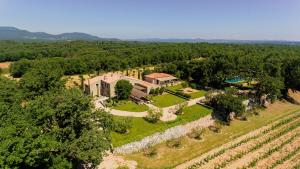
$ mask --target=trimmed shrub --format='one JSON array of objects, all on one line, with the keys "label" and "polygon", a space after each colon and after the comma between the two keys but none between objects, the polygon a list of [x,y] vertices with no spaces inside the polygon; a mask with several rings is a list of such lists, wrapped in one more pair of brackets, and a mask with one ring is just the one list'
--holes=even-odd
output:
[{"label": "trimmed shrub", "polygon": [[240,115],[242,116],[238,116],[237,119],[243,121],[247,121],[248,119],[246,115]]},{"label": "trimmed shrub", "polygon": [[118,100],[111,98],[109,98],[109,99],[105,101],[105,106],[110,107],[116,106],[118,104]]},{"label": "trimmed shrub", "polygon": [[126,118],[122,119],[114,120],[114,124],[113,129],[115,132],[123,134],[128,132],[131,127],[132,129],[132,120],[128,118]]},{"label": "trimmed shrub", "polygon": [[161,110],[149,109],[148,112],[148,114],[145,118],[145,120],[151,123],[155,123],[159,121],[160,117],[162,116],[162,112]]},{"label": "trimmed shrub", "polygon": [[182,147],[181,138],[175,138],[177,139],[168,140],[166,143],[169,148],[181,148]]},{"label": "trimmed shrub", "polygon": [[208,127],[209,129],[210,130],[216,133],[220,133],[220,128],[214,125],[212,125]]},{"label": "trimmed shrub", "polygon": [[191,95],[183,92],[181,91],[176,91],[175,93],[176,95],[180,95],[181,96],[189,99],[190,97],[191,99]]},{"label": "trimmed shrub", "polygon": [[181,85],[184,89],[185,88],[189,86],[187,82],[182,82]]},{"label": "trimmed shrub", "polygon": [[145,149],[143,154],[147,157],[153,157],[157,156],[158,153],[156,148],[148,148],[150,149]]},{"label": "trimmed shrub", "polygon": [[159,94],[162,95],[165,89],[166,88],[162,87],[159,89]]},{"label": "trimmed shrub", "polygon": [[216,133],[220,133],[221,131],[222,126],[227,124],[227,125],[230,123],[226,123],[224,122],[219,120],[215,120],[214,125],[209,126],[208,128],[212,131]]},{"label": "trimmed shrub", "polygon": [[152,88],[149,93],[149,94],[153,94],[154,96],[155,91],[156,90]]},{"label": "trimmed shrub", "polygon": [[163,94],[164,90],[163,86],[162,88],[151,89],[149,94],[155,95],[154,96]]},{"label": "trimmed shrub", "polygon": [[187,106],[187,102],[185,102],[176,106],[176,110],[174,114],[178,115],[182,115],[183,113],[183,109]]},{"label": "trimmed shrub", "polygon": [[205,129],[203,128],[200,127],[193,129],[192,132],[188,133],[188,137],[198,140],[201,140],[202,138],[203,133],[204,135]]},{"label": "trimmed shrub", "polygon": [[253,114],[257,116],[261,114],[257,111],[254,111]]},{"label": "trimmed shrub", "polygon": [[195,83],[190,83],[189,86],[194,89],[197,89],[197,84]]}]

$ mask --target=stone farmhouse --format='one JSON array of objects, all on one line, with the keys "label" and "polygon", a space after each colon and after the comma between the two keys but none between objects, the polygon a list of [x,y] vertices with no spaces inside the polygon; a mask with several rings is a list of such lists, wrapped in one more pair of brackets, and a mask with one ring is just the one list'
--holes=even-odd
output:
[{"label": "stone farmhouse", "polygon": [[84,90],[86,94],[89,94],[93,96],[103,96],[110,97],[110,98],[115,96],[115,86],[118,80],[127,80],[133,85],[133,89],[131,93],[131,97],[137,99],[142,99],[146,97],[150,92],[151,89],[154,89],[159,87],[158,85],[154,84],[138,79],[120,74],[121,73],[108,73],[103,75],[92,78],[85,81],[84,82]]}]

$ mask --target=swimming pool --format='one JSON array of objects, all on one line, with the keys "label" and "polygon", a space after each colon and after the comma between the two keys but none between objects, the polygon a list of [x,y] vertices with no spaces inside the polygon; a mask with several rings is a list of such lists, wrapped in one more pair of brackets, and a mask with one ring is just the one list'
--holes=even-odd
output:
[{"label": "swimming pool", "polygon": [[225,80],[226,83],[234,84],[235,83],[240,83],[244,81],[244,79],[238,76]]}]

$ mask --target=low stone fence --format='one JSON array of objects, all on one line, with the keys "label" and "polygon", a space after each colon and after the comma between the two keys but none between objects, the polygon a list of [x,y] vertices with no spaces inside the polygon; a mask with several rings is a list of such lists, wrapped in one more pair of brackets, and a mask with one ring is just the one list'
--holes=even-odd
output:
[{"label": "low stone fence", "polygon": [[201,127],[207,127],[213,124],[214,120],[211,118],[211,114],[202,118],[192,122],[186,124],[173,127],[168,129],[163,132],[159,132],[152,135],[146,137],[139,141],[134,142],[118,147],[114,149],[114,154],[128,154],[139,151],[152,146],[166,141],[172,139],[181,137],[187,134],[193,130],[194,128]]}]

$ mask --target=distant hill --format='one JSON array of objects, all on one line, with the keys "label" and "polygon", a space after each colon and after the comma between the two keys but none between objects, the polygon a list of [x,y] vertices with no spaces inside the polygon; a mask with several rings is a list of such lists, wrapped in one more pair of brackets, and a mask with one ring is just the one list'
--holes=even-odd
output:
[{"label": "distant hill", "polygon": [[[50,34],[43,32],[31,32],[26,30],[22,30],[14,27],[8,27],[0,26],[0,40],[6,40],[29,41],[65,41],[76,40],[99,41],[121,41],[120,39],[112,38],[102,38],[92,35],[84,33],[76,32],[68,33],[64,33],[56,35]],[[264,40],[242,40],[220,39],[212,39],[190,38],[165,38],[167,39],[159,38],[146,38],[142,39],[124,39],[124,41],[150,42],[159,42],[182,43],[197,43],[201,42],[212,43],[222,43],[245,44],[272,44],[293,45],[300,45],[300,41],[296,41]]]},{"label": "distant hill", "polygon": [[170,38],[165,39],[157,38],[147,38],[145,39],[133,39],[133,41],[148,42],[161,42],[180,43],[197,43],[201,42],[212,43],[224,43],[243,44],[275,44],[294,45],[300,45],[300,41],[296,41],[272,40],[240,40],[222,39],[206,39],[194,38],[188,39],[182,38],[184,39]]},{"label": "distant hill", "polygon": [[1,27],[0,25],[0,40],[35,40],[50,41],[69,40],[76,40],[101,41],[115,41],[119,39],[106,38],[102,38],[95,36],[89,34],[76,32],[70,33],[64,33],[56,35],[50,34],[43,32],[31,32],[26,30],[22,30],[14,27]]}]

